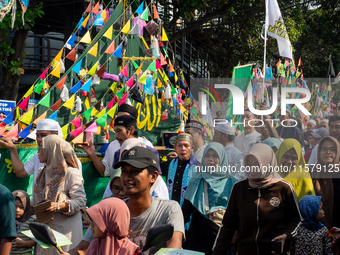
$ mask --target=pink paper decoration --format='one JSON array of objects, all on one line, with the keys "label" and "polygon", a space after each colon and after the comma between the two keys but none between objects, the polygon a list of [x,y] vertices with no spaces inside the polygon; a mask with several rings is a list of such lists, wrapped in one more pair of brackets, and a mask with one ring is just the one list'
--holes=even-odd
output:
[{"label": "pink paper decoration", "polygon": [[13,139],[17,137],[18,133],[18,124],[16,124],[4,137],[5,137]]},{"label": "pink paper decoration", "polygon": [[17,106],[23,110],[25,110],[27,106],[30,96],[28,96]]},{"label": "pink paper decoration", "polygon": [[78,117],[71,121],[70,123],[72,123],[76,128],[77,126],[77,128],[81,126],[81,118],[79,115]]},{"label": "pink paper decoration", "polygon": [[93,122],[90,126],[85,129],[84,131],[88,133],[97,133],[99,132],[96,122]]},{"label": "pink paper decoration", "polygon": [[119,101],[118,104],[119,106],[126,103],[127,95],[129,94],[125,94]]},{"label": "pink paper decoration", "polygon": [[71,134],[76,137],[82,133],[83,131],[83,126],[81,125],[80,127],[74,130],[69,134]]},{"label": "pink paper decoration", "polygon": [[156,60],[156,69],[162,69],[162,67],[159,62],[157,58]]},{"label": "pink paper decoration", "polygon": [[133,79],[133,75],[127,82],[126,85],[131,88],[132,87],[134,83]]},{"label": "pink paper decoration", "polygon": [[49,67],[49,65],[40,76],[39,79],[40,77],[43,81],[45,79],[47,71]]},{"label": "pink paper decoration", "polygon": [[128,77],[128,62],[120,73],[122,75],[126,77]]},{"label": "pink paper decoration", "polygon": [[107,108],[111,109],[113,107],[115,100],[115,98],[113,98],[107,106]]}]

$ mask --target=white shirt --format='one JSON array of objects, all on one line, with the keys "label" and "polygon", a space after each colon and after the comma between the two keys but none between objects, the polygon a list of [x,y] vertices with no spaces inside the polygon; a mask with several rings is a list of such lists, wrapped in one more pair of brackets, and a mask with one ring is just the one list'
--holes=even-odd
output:
[{"label": "white shirt", "polygon": [[230,166],[236,166],[236,171],[230,171],[234,176],[237,180],[239,180],[247,178],[247,176],[245,172],[241,172],[241,166],[245,165],[244,164],[243,162],[244,160],[244,156],[240,150],[236,148],[233,144],[230,144],[224,147],[226,154],[227,159]]},{"label": "white shirt", "polygon": [[[24,168],[28,175],[32,175],[33,173],[33,178],[32,193],[33,195],[34,189],[34,185],[36,181],[37,175],[40,168],[44,167],[45,164],[44,163],[40,163],[38,155],[38,153],[36,153],[32,158],[32,159],[28,161],[24,164]],[[81,169],[79,169],[82,175],[82,165],[79,159],[77,157],[79,168]],[[33,201],[33,198],[32,199]]]},{"label": "white shirt", "polygon": [[205,141],[204,144],[199,148],[198,149],[194,155],[197,160],[197,162],[199,165],[202,161],[203,153],[205,149],[208,144]]},{"label": "white shirt", "polygon": [[261,134],[256,131],[255,130],[249,134],[245,135],[247,134],[243,133],[237,136],[234,143],[235,147],[241,151],[246,156],[250,148],[251,143],[255,142],[259,139],[260,139]]},{"label": "white shirt", "polygon": [[318,148],[318,144],[317,144],[312,151],[311,155],[309,159],[308,164],[316,164],[317,162],[317,156]]}]

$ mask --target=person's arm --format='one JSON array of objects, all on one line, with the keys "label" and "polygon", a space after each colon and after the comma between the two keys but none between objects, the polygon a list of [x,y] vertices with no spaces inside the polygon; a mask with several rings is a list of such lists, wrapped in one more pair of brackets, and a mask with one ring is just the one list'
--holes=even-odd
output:
[{"label": "person's arm", "polygon": [[9,255],[11,251],[12,243],[12,239],[7,238],[3,238],[2,240],[1,238],[0,247],[0,254],[3,255]]},{"label": "person's arm", "polygon": [[178,231],[174,231],[172,238],[168,241],[166,242],[167,248],[170,248],[181,249],[182,245],[183,235],[183,233]]},{"label": "person's arm", "polygon": [[28,175],[24,168],[24,165],[20,159],[17,151],[16,146],[15,146],[10,138],[3,137],[0,141],[0,144],[3,145],[10,150],[11,158],[13,169],[17,177],[21,178],[24,177],[28,176]]},{"label": "person's arm", "polygon": [[33,240],[25,240],[27,241],[20,239],[22,238],[17,238],[13,240],[13,247],[15,246],[19,246],[28,247],[30,248],[36,245],[36,242]]},{"label": "person's arm", "polygon": [[89,243],[86,241],[82,240],[76,247],[69,251],[67,252],[71,255],[81,255],[85,254],[88,248],[90,243]]},{"label": "person's arm", "polygon": [[83,145],[83,148],[84,150],[88,155],[92,161],[94,165],[94,166],[98,172],[99,172],[101,176],[104,176],[105,171],[105,167],[103,163],[101,162],[96,154],[94,145],[93,144],[91,140],[89,143],[88,141],[88,145]]}]

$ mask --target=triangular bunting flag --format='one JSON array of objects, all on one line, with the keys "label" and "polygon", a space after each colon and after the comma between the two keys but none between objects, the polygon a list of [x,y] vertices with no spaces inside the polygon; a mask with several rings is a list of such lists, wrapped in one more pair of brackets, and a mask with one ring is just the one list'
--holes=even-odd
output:
[{"label": "triangular bunting flag", "polygon": [[106,11],[108,10],[104,9],[101,14],[102,18],[105,24],[107,20],[106,18],[107,14]]},{"label": "triangular bunting flag", "polygon": [[143,13],[144,7],[144,0],[137,9],[136,12],[136,13],[140,15]]},{"label": "triangular bunting flag", "polygon": [[88,54],[93,55],[91,56],[97,57],[98,47],[98,42],[94,44],[92,48],[88,51]]},{"label": "triangular bunting flag", "polygon": [[164,27],[162,27],[162,41],[169,41],[165,31]]},{"label": "triangular bunting flag", "polygon": [[117,104],[116,104],[106,113],[112,118],[114,118],[115,113],[117,108]]},{"label": "triangular bunting flag", "polygon": [[67,42],[67,44],[68,44],[73,47],[74,47],[75,37],[75,33],[73,34],[72,35]]},{"label": "triangular bunting flag", "polygon": [[98,15],[99,7],[99,5],[100,1],[98,1],[94,8],[93,7],[92,13],[96,14],[97,15]]},{"label": "triangular bunting flag", "polygon": [[77,117],[71,121],[69,122],[71,123],[77,128],[81,126],[81,116],[79,116]]},{"label": "triangular bunting flag", "polygon": [[78,74],[80,72],[82,61],[82,59],[80,59],[78,63],[72,68],[72,72],[73,71]]},{"label": "triangular bunting flag", "polygon": [[134,66],[135,70],[136,69],[139,67],[135,61],[133,59],[132,62]]},{"label": "triangular bunting flag", "polygon": [[146,8],[143,12],[140,18],[143,20],[148,21],[149,11],[148,12],[148,7],[146,7]]},{"label": "triangular bunting flag", "polygon": [[154,72],[156,72],[156,60],[155,60],[149,65],[148,69]]},{"label": "triangular bunting flag", "polygon": [[63,47],[58,54],[56,56],[54,60],[57,62],[60,62],[62,55],[63,51]]},{"label": "triangular bunting flag", "polygon": [[[12,123],[13,122],[14,114],[16,111],[12,110],[12,111],[2,122],[8,125]],[[18,109],[20,108],[15,108]]]},{"label": "triangular bunting flag", "polygon": [[92,0],[91,0],[85,11],[86,13],[90,13],[92,9]]},{"label": "triangular bunting flag", "polygon": [[141,64],[136,71],[135,74],[138,75],[140,74],[143,64],[142,62]]},{"label": "triangular bunting flag", "polygon": [[91,116],[91,113],[93,109],[93,107],[92,107],[87,110],[82,114],[87,121],[89,121]]},{"label": "triangular bunting flag", "polygon": [[66,57],[66,58],[71,60],[74,61],[75,61],[76,57],[76,48],[73,48],[68,54]]},{"label": "triangular bunting flag", "polygon": [[87,16],[84,20],[82,24],[82,28],[83,26],[85,28],[88,22],[90,15],[87,15]]},{"label": "triangular bunting flag", "polygon": [[108,110],[109,108],[110,110],[115,102],[115,98],[113,98],[107,106]]},{"label": "triangular bunting flag", "polygon": [[42,80],[40,79],[37,83],[34,89],[34,92],[38,94],[40,94],[42,89],[43,89],[43,88],[45,81],[46,80]]},{"label": "triangular bunting flag", "polygon": [[115,95],[119,98],[121,98],[123,94],[124,90],[125,92],[125,87],[126,86],[122,87],[118,93]]},{"label": "triangular bunting flag", "polygon": [[67,78],[67,75],[66,75],[54,86],[57,88],[61,90],[63,89],[63,86]]},{"label": "triangular bunting flag", "polygon": [[102,77],[104,75],[106,66],[106,63],[104,63],[104,65],[100,67],[100,69],[95,73],[100,77]]},{"label": "triangular bunting flag", "polygon": [[26,108],[30,97],[29,96],[25,98],[25,99],[17,106],[23,110],[27,109]]},{"label": "triangular bunting flag", "polygon": [[164,82],[170,81],[169,80],[167,76],[164,71],[163,69],[163,78]]},{"label": "triangular bunting flag", "polygon": [[47,118],[50,119],[57,121],[57,115],[58,111],[55,111],[52,115]]},{"label": "triangular bunting flag", "polygon": [[168,62],[169,64],[170,69],[169,67],[170,71],[169,69],[170,72],[175,72],[175,71],[171,62],[169,58]]},{"label": "triangular bunting flag", "polygon": [[89,97],[86,97],[84,104],[85,104],[86,109],[89,109],[90,108],[90,104]]},{"label": "triangular bunting flag", "polygon": [[34,85],[32,85],[29,90],[25,93],[24,97],[26,97],[32,94],[32,93],[34,89]]},{"label": "triangular bunting flag", "polygon": [[45,79],[47,71],[48,71],[49,67],[49,65],[43,72],[40,76],[39,78],[43,80]]},{"label": "triangular bunting flag", "polygon": [[114,52],[112,55],[118,58],[122,58],[122,42]]},{"label": "triangular bunting flag", "polygon": [[91,42],[91,37],[89,31],[87,31],[80,41],[79,42],[79,43],[83,43],[90,44]]},{"label": "triangular bunting flag", "polygon": [[72,140],[71,141],[72,143],[77,144],[82,144],[84,140],[84,133],[82,133],[76,137]]},{"label": "triangular bunting flag", "polygon": [[160,65],[163,65],[161,66],[166,65],[167,65],[166,59],[165,58],[163,54],[161,52],[160,54]]},{"label": "triangular bunting flag", "polygon": [[136,23],[132,28],[129,33],[131,35],[137,35],[137,36],[141,35],[139,25],[137,21]]},{"label": "triangular bunting flag", "polygon": [[60,78],[60,71],[61,65],[59,62],[58,65],[52,70],[51,75],[56,76],[54,77]]},{"label": "triangular bunting flag", "polygon": [[5,135],[3,136],[5,137],[13,139],[17,137],[18,135],[18,129],[19,127],[17,123],[13,128],[12,126],[12,129]]},{"label": "triangular bunting flag", "polygon": [[129,94],[126,94],[119,100],[118,105],[121,105],[126,103],[127,95]]},{"label": "triangular bunting flag", "polygon": [[174,77],[174,72],[169,72],[169,77]]},{"label": "triangular bunting flag", "polygon": [[105,127],[107,119],[107,114],[106,112],[103,116],[96,120],[97,123],[102,126]]},{"label": "triangular bunting flag", "polygon": [[77,29],[81,29],[82,28],[82,24],[84,20],[84,19],[82,16],[78,23],[76,27]]},{"label": "triangular bunting flag", "polygon": [[157,58],[156,60],[156,69],[162,69],[162,67]]},{"label": "triangular bunting flag", "polygon": [[44,106],[48,108],[50,107],[50,99],[51,93],[49,92],[37,103]]},{"label": "triangular bunting flag", "polygon": [[115,50],[115,41],[113,40],[104,53],[110,54],[114,54],[113,53]]},{"label": "triangular bunting flag", "polygon": [[67,136],[68,132],[69,123],[68,123],[61,128],[61,129],[63,133],[63,137],[65,139],[64,137]]},{"label": "triangular bunting flag", "polygon": [[127,86],[131,88],[134,84],[134,82],[133,75],[126,83]]},{"label": "triangular bunting flag", "polygon": [[142,76],[138,79],[138,83],[139,82],[145,85],[146,84],[147,72],[145,71]]},{"label": "triangular bunting flag", "polygon": [[28,126],[18,134],[18,136],[25,139],[30,133],[32,125],[31,123],[29,126]]},{"label": "triangular bunting flag", "polygon": [[154,19],[159,19],[160,18],[157,10],[155,4],[153,4],[153,11]]},{"label": "triangular bunting flag", "polygon": [[129,65],[128,61],[127,63],[120,73],[122,75],[126,77],[128,77],[128,63]]},{"label": "triangular bunting flag", "polygon": [[163,87],[163,85],[160,79],[158,79],[157,88],[159,88]]},{"label": "triangular bunting flag", "polygon": [[23,116],[20,120],[20,122],[24,123],[28,125],[30,124],[33,117],[34,109],[34,107],[31,107],[31,109],[23,115]]},{"label": "triangular bunting flag", "polygon": [[60,107],[62,99],[61,98],[51,107],[49,108],[53,111],[57,111]]},{"label": "triangular bunting flag", "polygon": [[83,126],[81,126],[71,132],[69,133],[75,136],[76,137],[82,133],[83,131]]},{"label": "triangular bunting flag", "polygon": [[72,97],[63,104],[63,106],[72,110],[74,105],[75,97],[75,95],[72,96]]},{"label": "triangular bunting flag", "polygon": [[112,40],[113,27],[111,25],[103,35],[105,37],[111,40]]},{"label": "triangular bunting flag", "polygon": [[81,88],[81,80],[80,80],[68,91],[74,94]]},{"label": "triangular bunting flag", "polygon": [[106,108],[104,108],[101,112],[96,115],[97,118],[99,118],[103,116],[106,112]]},{"label": "triangular bunting flag", "polygon": [[90,133],[98,133],[99,131],[97,125],[96,121],[95,123],[94,121],[90,126],[85,129],[84,131]]},{"label": "triangular bunting flag", "polygon": [[88,72],[87,74],[91,76],[92,76],[96,73],[97,69],[97,68],[99,61],[97,61],[94,65]]},{"label": "triangular bunting flag", "polygon": [[124,26],[121,31],[123,33],[128,34],[130,32],[131,26],[131,21],[129,20]]},{"label": "triangular bunting flag", "polygon": [[169,57],[166,49],[163,44],[163,47],[162,47],[166,57]]},{"label": "triangular bunting flag", "polygon": [[92,81],[92,76],[81,88],[81,90],[88,92],[90,92]]}]

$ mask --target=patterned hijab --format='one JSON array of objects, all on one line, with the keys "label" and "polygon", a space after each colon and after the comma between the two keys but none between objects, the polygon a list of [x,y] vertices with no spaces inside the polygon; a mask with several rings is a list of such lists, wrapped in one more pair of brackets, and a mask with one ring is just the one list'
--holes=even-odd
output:
[{"label": "patterned hijab", "polygon": [[317,196],[307,195],[300,199],[299,204],[300,211],[303,218],[303,223],[306,228],[310,230],[318,230],[325,225],[320,222],[316,222],[316,218],[318,214],[321,201],[321,197]]},{"label": "patterned hijab", "polygon": [[18,199],[20,200],[24,208],[24,212],[22,216],[20,218],[16,219],[19,222],[25,222],[31,217],[32,213],[29,196],[26,191],[20,190],[16,190],[12,192],[12,194],[15,200]]},{"label": "patterned hijab", "polygon": [[112,254],[117,255],[125,255],[134,254],[138,248],[138,246],[128,239],[130,219],[130,212],[125,202],[118,198],[108,198],[103,200],[85,211],[91,219],[99,228],[103,232],[105,236],[104,238],[94,238],[91,242],[85,254],[88,255],[108,255]]},{"label": "patterned hijab", "polygon": [[[274,168],[277,166],[277,163],[275,155],[271,147],[263,143],[259,143],[252,146],[248,153],[244,159],[245,166],[247,167],[247,158],[251,155],[255,157],[259,163],[258,172],[252,171],[247,171],[248,177],[248,182],[250,187],[259,189],[268,187],[278,182],[282,179],[277,172],[269,170],[269,167]],[[268,169],[263,169],[265,165]],[[252,179],[257,179],[260,181],[255,181]]]},{"label": "patterned hijab", "polygon": [[50,135],[43,138],[40,149],[41,149],[43,153],[46,160],[45,166],[38,171],[37,177],[34,189],[34,199],[35,203],[39,202],[46,199],[51,200],[51,202],[56,202],[60,189],[65,179],[66,173],[68,166],[79,169],[77,158],[75,153],[73,149],[70,144],[66,142],[63,138],[57,135]]}]

